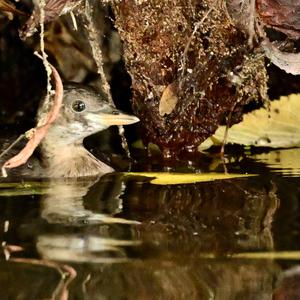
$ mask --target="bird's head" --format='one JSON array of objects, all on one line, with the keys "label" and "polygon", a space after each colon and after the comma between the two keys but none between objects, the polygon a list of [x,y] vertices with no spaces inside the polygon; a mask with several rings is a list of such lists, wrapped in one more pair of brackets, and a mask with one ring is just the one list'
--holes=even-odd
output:
[{"label": "bird's head", "polygon": [[[97,94],[90,88],[74,85],[64,86],[64,95],[63,104],[56,120],[51,127],[47,135],[46,140],[50,140],[54,143],[59,144],[70,144],[82,141],[85,137],[108,128],[109,126],[116,125],[127,125],[135,123],[139,121],[137,117],[122,112],[111,106],[108,102],[106,97],[103,93]],[[43,107],[41,107],[39,114],[40,116],[43,111]]]}]

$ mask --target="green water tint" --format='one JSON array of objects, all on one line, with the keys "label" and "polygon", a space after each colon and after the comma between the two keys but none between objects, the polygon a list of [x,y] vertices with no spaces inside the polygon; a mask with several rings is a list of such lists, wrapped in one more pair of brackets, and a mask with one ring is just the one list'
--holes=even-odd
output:
[{"label": "green water tint", "polygon": [[32,195],[41,195],[45,193],[49,184],[45,182],[37,182],[31,181],[33,182],[24,182],[20,183],[16,182],[16,183],[12,182],[10,183],[4,182],[6,183],[0,183],[0,196],[5,197],[13,196]]},{"label": "green water tint", "polygon": [[133,172],[108,174],[98,179],[72,180],[49,180],[41,181],[30,179],[21,183],[15,178],[14,182],[0,182],[0,231],[4,254],[0,260],[0,285],[9,287],[4,291],[0,291],[0,299],[41,299],[61,296],[67,290],[70,299],[199,299],[270,299],[279,292],[292,292],[285,282],[294,281],[298,274],[300,226],[299,217],[299,176],[286,174],[284,168],[273,164],[267,165],[268,158],[262,153],[253,156],[228,159],[226,166],[229,174],[221,172],[223,165],[216,160],[198,173],[154,172]]}]

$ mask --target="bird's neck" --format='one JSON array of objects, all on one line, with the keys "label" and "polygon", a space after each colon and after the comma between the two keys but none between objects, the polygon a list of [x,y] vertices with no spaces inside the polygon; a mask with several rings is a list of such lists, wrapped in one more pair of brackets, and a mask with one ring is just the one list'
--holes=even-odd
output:
[{"label": "bird's neck", "polygon": [[101,174],[112,172],[113,170],[112,168],[99,160],[83,147],[82,143],[72,144],[55,144],[50,145],[44,142],[42,146],[43,155],[46,161],[47,169],[47,175],[50,177],[74,177],[91,176],[95,176]]}]

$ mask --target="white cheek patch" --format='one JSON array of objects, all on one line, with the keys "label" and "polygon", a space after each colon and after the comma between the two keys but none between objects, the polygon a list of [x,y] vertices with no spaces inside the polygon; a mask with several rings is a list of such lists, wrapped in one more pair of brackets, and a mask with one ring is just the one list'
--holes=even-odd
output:
[{"label": "white cheek patch", "polygon": [[78,122],[73,122],[75,123],[72,123],[68,126],[70,131],[76,133],[74,134],[79,133],[80,133],[84,132],[85,126],[82,126],[84,125]]},{"label": "white cheek patch", "polygon": [[95,115],[97,114],[87,114],[84,116],[87,122],[89,130],[92,130],[92,132],[97,132],[105,129],[109,127],[109,126],[103,124],[103,122],[101,122],[101,114]]},{"label": "white cheek patch", "polygon": [[87,135],[87,129],[81,124],[77,122],[70,124],[67,127],[63,126],[57,126],[50,127],[50,128],[47,135],[49,139],[50,139],[56,142],[56,144],[67,144],[75,142],[79,139],[81,139]]}]

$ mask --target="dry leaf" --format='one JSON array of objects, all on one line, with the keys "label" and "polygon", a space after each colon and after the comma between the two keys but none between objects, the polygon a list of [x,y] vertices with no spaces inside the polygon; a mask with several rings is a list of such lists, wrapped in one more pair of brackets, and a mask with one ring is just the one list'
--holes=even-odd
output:
[{"label": "dry leaf", "polygon": [[0,11],[4,12],[8,12],[14,14],[26,15],[25,14],[25,13],[17,9],[16,9],[14,5],[8,1],[4,0],[0,0]]},{"label": "dry leaf", "polygon": [[300,0],[256,0],[256,10],[257,14],[262,22],[267,26],[271,27],[286,34],[289,38],[294,39],[298,39],[300,36]]},{"label": "dry leaf", "polygon": [[[283,96],[278,100],[272,101],[270,104],[270,110],[263,108],[244,115],[243,120],[241,123],[234,125],[228,130],[227,143],[239,144],[244,145],[262,147],[282,148],[299,147],[300,145],[300,117],[299,113],[300,109],[300,94],[293,94],[288,96]],[[199,150],[204,150],[208,148],[213,144],[218,145],[223,143],[226,126],[220,126],[212,137],[209,138],[199,146]]]},{"label": "dry leaf", "polygon": [[162,96],[160,100],[159,107],[159,112],[160,116],[164,116],[166,114],[170,114],[174,109],[178,101],[177,92],[177,85],[174,83],[170,83],[164,90]]},{"label": "dry leaf", "polygon": [[[69,12],[81,3],[82,0],[45,0],[44,13],[44,23],[48,23],[53,21],[61,15],[65,14]],[[23,27],[21,29],[19,33],[21,39],[25,39],[31,36],[35,31],[40,22],[40,9],[39,5],[35,5],[34,11]]]},{"label": "dry leaf", "polygon": [[261,44],[264,50],[266,55],[274,65],[278,66],[281,69],[288,73],[295,75],[299,75],[300,73],[300,53],[290,53],[281,51],[266,38],[265,39]]},{"label": "dry leaf", "polygon": [[266,259],[273,260],[275,259],[280,260],[299,260],[300,258],[300,251],[295,251],[291,250],[293,251],[276,251],[256,252],[248,252],[234,253],[229,256],[230,258],[245,259],[249,260],[250,259],[259,260],[257,259],[268,260]]}]

